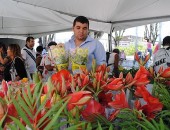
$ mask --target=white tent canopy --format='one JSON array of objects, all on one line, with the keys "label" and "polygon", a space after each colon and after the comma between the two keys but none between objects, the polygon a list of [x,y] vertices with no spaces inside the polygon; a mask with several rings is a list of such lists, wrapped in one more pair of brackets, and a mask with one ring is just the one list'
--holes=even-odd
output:
[{"label": "white tent canopy", "polygon": [[61,31],[70,30],[72,27],[72,23],[75,17],[81,15],[86,16],[90,21],[90,29],[92,30],[103,31],[109,33],[111,29],[115,28],[116,29],[122,29],[142,25],[155,22],[159,22],[166,21],[170,20],[170,10],[169,6],[170,4],[170,0],[84,0],[25,0],[0,0],[0,35],[8,35],[12,36],[13,35],[26,36],[31,35],[37,37],[47,34],[53,33]]}]

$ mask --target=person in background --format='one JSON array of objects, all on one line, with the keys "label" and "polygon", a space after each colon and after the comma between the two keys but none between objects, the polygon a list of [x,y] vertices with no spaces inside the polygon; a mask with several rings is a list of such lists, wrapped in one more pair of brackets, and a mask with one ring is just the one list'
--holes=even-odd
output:
[{"label": "person in background", "polygon": [[[48,80],[48,76],[49,78],[54,72],[55,74],[55,63],[53,59],[48,55],[50,54],[45,54],[47,55],[44,55],[41,61],[40,66],[43,66],[44,67],[42,75],[43,79],[43,81],[47,81]],[[57,43],[53,41],[51,41],[48,45],[48,50],[50,51],[51,48],[57,45]]]},{"label": "person in background", "polygon": [[119,49],[115,49],[114,48],[113,53],[111,53],[109,58],[107,66],[111,67],[110,68],[110,70],[109,75],[112,76],[116,77],[117,79],[119,76],[119,68],[118,70],[119,64],[119,53],[120,53]]},{"label": "person in background", "polygon": [[42,55],[43,47],[42,46],[38,46],[36,49],[36,63],[37,71],[40,72],[41,75],[43,72],[44,67],[42,66],[40,66],[40,65],[42,59]]},{"label": "person in background", "polygon": [[43,47],[42,46],[38,46],[36,49],[36,66],[38,67],[40,64],[42,59],[42,55]]},{"label": "person in background", "polygon": [[[88,55],[87,68],[90,72],[92,65],[92,60],[95,59],[97,65],[102,65],[100,64],[106,63],[106,53],[103,46],[99,41],[92,38],[88,35],[89,31],[89,21],[86,17],[82,16],[77,16],[79,17],[76,17],[73,23],[73,27],[72,27],[74,34],[69,41],[65,43],[65,47],[66,51],[70,52],[76,49],[77,48],[87,48],[88,50]],[[69,66],[69,70],[71,70],[71,63]]]},{"label": "person in background", "polygon": [[26,68],[30,74],[30,75],[32,79],[33,74],[35,73],[37,69],[36,68],[36,53],[34,49],[34,47],[33,49],[35,43],[34,42],[34,38],[32,37],[27,37],[26,42],[26,44],[24,48],[22,48],[21,52],[23,60],[24,59],[26,66]]},{"label": "person in background", "polygon": [[153,61],[153,64],[155,72],[158,73],[158,72],[161,66],[162,68],[163,66],[163,70],[169,67],[170,67],[170,36],[166,36],[163,40],[163,48],[161,48],[155,53]]},{"label": "person in background", "polygon": [[10,61],[10,59],[7,55],[7,50],[5,44],[0,43],[0,80],[2,80],[4,76],[4,72],[7,65]]},{"label": "person in background", "polygon": [[27,73],[25,68],[24,61],[22,58],[21,54],[21,50],[18,44],[10,44],[8,47],[7,52],[7,56],[9,56],[11,60],[10,69],[9,67],[8,73],[12,76],[8,77],[4,77],[5,80],[8,81],[16,81],[20,80],[24,78],[27,78]]},{"label": "person in background", "polygon": [[126,60],[126,55],[123,49],[120,53],[120,65],[122,65],[124,60]]}]

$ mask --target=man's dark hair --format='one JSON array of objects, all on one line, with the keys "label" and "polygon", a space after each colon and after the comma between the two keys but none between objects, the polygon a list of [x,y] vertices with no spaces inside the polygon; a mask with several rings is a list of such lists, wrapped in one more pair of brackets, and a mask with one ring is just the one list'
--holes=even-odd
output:
[{"label": "man's dark hair", "polygon": [[73,28],[75,26],[76,22],[79,22],[83,24],[86,23],[88,24],[88,28],[89,26],[89,21],[86,17],[82,16],[77,16],[79,17],[76,17],[73,23]]},{"label": "man's dark hair", "polygon": [[163,45],[162,43],[163,46],[167,45],[170,46],[170,36],[166,36],[163,40]]},{"label": "man's dark hair", "polygon": [[53,45],[57,45],[57,43],[53,41],[52,41],[48,44],[48,48],[49,47]]},{"label": "man's dark hair", "polygon": [[26,40],[26,42],[30,42],[31,39],[35,40],[34,39],[34,37],[27,37]]},{"label": "man's dark hair", "polygon": [[120,53],[119,49],[114,49],[113,52],[119,54]]},{"label": "man's dark hair", "polygon": [[43,47],[42,46],[38,46],[36,49],[37,52],[42,52],[43,51]]}]

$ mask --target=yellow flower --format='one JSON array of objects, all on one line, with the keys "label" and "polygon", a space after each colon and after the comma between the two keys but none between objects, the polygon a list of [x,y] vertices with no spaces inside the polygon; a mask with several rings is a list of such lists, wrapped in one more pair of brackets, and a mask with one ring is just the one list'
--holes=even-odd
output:
[{"label": "yellow flower", "polygon": [[42,95],[44,96],[41,96],[41,105],[43,103],[46,97],[46,95]]},{"label": "yellow flower", "polygon": [[22,81],[24,83],[28,82],[28,78],[23,78]]},{"label": "yellow flower", "polygon": [[83,49],[82,48],[78,48],[77,50],[77,54],[80,55],[83,53]]}]

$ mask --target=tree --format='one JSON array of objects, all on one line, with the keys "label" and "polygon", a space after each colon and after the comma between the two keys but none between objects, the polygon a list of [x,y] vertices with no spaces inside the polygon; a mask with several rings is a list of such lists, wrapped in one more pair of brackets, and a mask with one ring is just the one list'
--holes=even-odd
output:
[{"label": "tree", "polygon": [[39,38],[39,44],[43,46],[43,47],[47,47],[47,45],[49,42],[54,40],[54,38],[55,34],[49,34],[51,35],[47,35]]},{"label": "tree", "polygon": [[119,44],[121,40],[123,37],[123,35],[125,31],[125,29],[123,30],[119,30],[114,32],[113,35],[114,33],[113,39],[116,47],[120,45]]},{"label": "tree", "polygon": [[153,45],[154,45],[159,34],[158,33],[159,29],[158,25],[160,24],[158,23],[152,23],[154,24],[146,25],[145,24],[144,38],[145,39],[149,39],[150,43],[151,41]]}]

